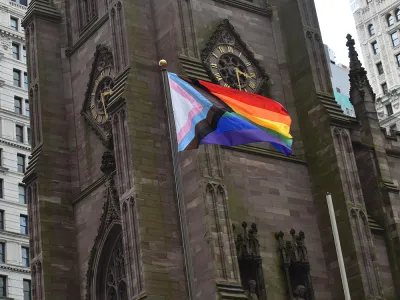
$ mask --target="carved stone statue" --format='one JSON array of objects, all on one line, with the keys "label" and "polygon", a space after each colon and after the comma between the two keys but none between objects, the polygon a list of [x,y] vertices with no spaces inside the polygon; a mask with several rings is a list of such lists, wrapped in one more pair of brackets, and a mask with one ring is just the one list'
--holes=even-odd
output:
[{"label": "carved stone statue", "polygon": [[298,285],[295,289],[293,293],[294,299],[297,300],[307,300],[306,297],[306,290],[305,286],[301,285]]},{"label": "carved stone statue", "polygon": [[249,284],[248,282],[249,288],[247,292],[246,290],[246,294],[249,300],[258,300],[258,297],[256,293],[256,281],[254,280],[249,280]]}]

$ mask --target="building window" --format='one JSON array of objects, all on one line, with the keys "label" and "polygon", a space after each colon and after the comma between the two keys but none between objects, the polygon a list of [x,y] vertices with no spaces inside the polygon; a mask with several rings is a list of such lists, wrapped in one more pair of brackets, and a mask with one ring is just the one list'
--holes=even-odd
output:
[{"label": "building window", "polygon": [[0,166],[2,166],[2,161],[3,155],[2,157],[3,152],[2,154],[2,150],[0,147]]},{"label": "building window", "polygon": [[371,36],[375,35],[375,32],[373,24],[372,24],[368,25],[369,36],[370,35]]},{"label": "building window", "polygon": [[17,166],[18,172],[24,173],[25,171],[25,155],[19,154],[17,154]]},{"label": "building window", "polygon": [[398,32],[396,31],[391,34],[392,43],[394,47],[398,46],[399,44]]},{"label": "building window", "polygon": [[28,234],[28,229],[27,216],[25,215],[20,215],[20,233],[26,235]]},{"label": "building window", "polygon": [[4,211],[2,210],[0,210],[0,230],[4,230]]},{"label": "building window", "polygon": [[23,131],[23,126],[17,125],[16,126],[16,139],[17,141],[22,143],[24,142]]},{"label": "building window", "polygon": [[15,113],[20,114],[22,114],[22,99],[16,96],[14,98],[14,109]]},{"label": "building window", "polygon": [[386,83],[382,83],[384,84],[381,84],[381,86],[383,94],[387,94],[388,90],[387,84]]},{"label": "building window", "polygon": [[31,281],[29,280],[24,279],[23,282],[24,299],[25,300],[30,300],[32,299],[31,292]]},{"label": "building window", "polygon": [[30,128],[27,128],[27,140],[28,144],[31,144],[31,139]]},{"label": "building window", "polygon": [[29,105],[29,100],[25,100],[25,115],[29,117],[30,116]]},{"label": "building window", "polygon": [[16,43],[12,43],[12,48],[13,58],[19,60],[20,58],[20,45]]},{"label": "building window", "polygon": [[372,42],[371,44],[373,51],[374,54],[378,54],[379,53],[379,49],[377,41]]},{"label": "building window", "polygon": [[22,204],[26,204],[26,189],[24,185],[20,184],[19,185],[19,202]]},{"label": "building window", "polygon": [[23,46],[22,51],[23,62],[26,63],[27,61],[26,50],[26,46]]},{"label": "building window", "polygon": [[0,275],[0,297],[6,297],[7,295],[7,277],[3,275]]},{"label": "building window", "polygon": [[387,19],[387,23],[389,27],[393,25],[394,25],[395,21],[394,17],[390,14],[388,14],[386,18]]},{"label": "building window", "polygon": [[398,21],[400,21],[400,9],[398,9],[395,11],[396,19]]},{"label": "building window", "polygon": [[15,2],[22,5],[27,6],[27,0],[12,0],[12,2]]},{"label": "building window", "polygon": [[29,267],[30,262],[29,261],[29,248],[27,247],[23,247],[21,248],[22,252],[22,265],[25,267]]},{"label": "building window", "polygon": [[24,72],[24,88],[27,89],[28,89],[28,76],[26,72]]},{"label": "building window", "polygon": [[4,180],[2,179],[0,179],[0,198],[4,198],[3,195],[4,197],[3,193],[4,189]]},{"label": "building window", "polygon": [[386,107],[387,115],[389,116],[393,115],[393,109],[391,104],[388,104],[384,107]]},{"label": "building window", "polygon": [[397,131],[397,124],[392,124],[394,125],[391,125],[389,129],[391,133],[392,130],[393,131]]},{"label": "building window", "polygon": [[10,17],[10,26],[13,30],[18,31],[18,19],[14,17]]},{"label": "building window", "polygon": [[14,86],[21,87],[21,71],[16,69],[13,69],[13,78]]},{"label": "building window", "polygon": [[0,242],[0,263],[5,263],[5,244],[4,242]]},{"label": "building window", "polygon": [[376,65],[378,72],[379,76],[380,75],[384,74],[384,71],[383,66],[381,62],[377,63]]},{"label": "building window", "polygon": [[0,230],[4,230],[4,210],[0,210]]}]

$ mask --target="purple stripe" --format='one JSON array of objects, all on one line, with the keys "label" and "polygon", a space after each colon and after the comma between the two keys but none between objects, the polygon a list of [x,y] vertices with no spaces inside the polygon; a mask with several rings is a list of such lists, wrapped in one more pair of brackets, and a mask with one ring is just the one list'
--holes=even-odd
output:
[{"label": "purple stripe", "polygon": [[253,130],[235,130],[231,131],[219,132],[214,131],[209,134],[201,140],[200,144],[217,144],[225,146],[233,146],[258,142],[268,142],[272,144],[276,148],[280,151],[282,151],[286,156],[292,153],[291,149],[287,146],[278,138],[270,135],[264,131],[260,129],[255,129]]}]

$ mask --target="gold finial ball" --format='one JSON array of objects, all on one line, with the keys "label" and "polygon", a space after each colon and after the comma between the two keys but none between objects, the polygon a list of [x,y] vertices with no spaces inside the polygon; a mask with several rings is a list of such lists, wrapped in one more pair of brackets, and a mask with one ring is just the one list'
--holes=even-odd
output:
[{"label": "gold finial ball", "polygon": [[165,68],[167,65],[167,61],[163,59],[159,61],[159,66],[163,68]]}]

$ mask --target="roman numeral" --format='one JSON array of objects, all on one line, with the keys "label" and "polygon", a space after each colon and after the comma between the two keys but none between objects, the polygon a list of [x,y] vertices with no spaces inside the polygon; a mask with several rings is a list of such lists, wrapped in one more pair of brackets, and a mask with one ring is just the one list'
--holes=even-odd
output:
[{"label": "roman numeral", "polygon": [[101,77],[104,77],[105,74],[103,70],[101,73]]},{"label": "roman numeral", "polygon": [[241,57],[242,53],[241,51],[239,54],[239,59]]},{"label": "roman numeral", "polygon": [[228,51],[229,52],[233,53],[233,48],[230,46],[227,47]]},{"label": "roman numeral", "polygon": [[91,104],[90,107],[92,109],[94,109],[95,105],[93,104]]},{"label": "roman numeral", "polygon": [[98,112],[93,112],[93,115],[94,119],[97,119],[98,114],[96,113]]},{"label": "roman numeral", "polygon": [[95,92],[94,92],[90,95],[95,96]]},{"label": "roman numeral", "polygon": [[256,74],[254,73],[250,73],[250,78],[256,78]]},{"label": "roman numeral", "polygon": [[212,53],[213,56],[218,59],[218,56],[214,53]]},{"label": "roman numeral", "polygon": [[242,89],[246,92],[248,92],[246,88]]},{"label": "roman numeral", "polygon": [[221,54],[225,53],[225,50],[223,46],[219,46],[218,48]]},{"label": "roman numeral", "polygon": [[99,84],[99,80],[95,80],[95,85],[98,85]]},{"label": "roman numeral", "polygon": [[102,115],[98,115],[97,117],[97,121],[101,123],[103,119],[103,116]]},{"label": "roman numeral", "polygon": [[222,80],[222,76],[218,73],[214,74],[214,75],[218,81],[221,81]]},{"label": "roman numeral", "polygon": [[212,68],[217,68],[217,64],[213,63],[211,65]]},{"label": "roman numeral", "polygon": [[247,63],[246,64],[247,67],[251,66],[251,63],[249,62]]},{"label": "roman numeral", "polygon": [[257,85],[253,82],[250,82],[249,85],[250,88],[254,90],[256,86]]},{"label": "roman numeral", "polygon": [[224,87],[230,88],[230,85],[226,83],[225,82]]}]

